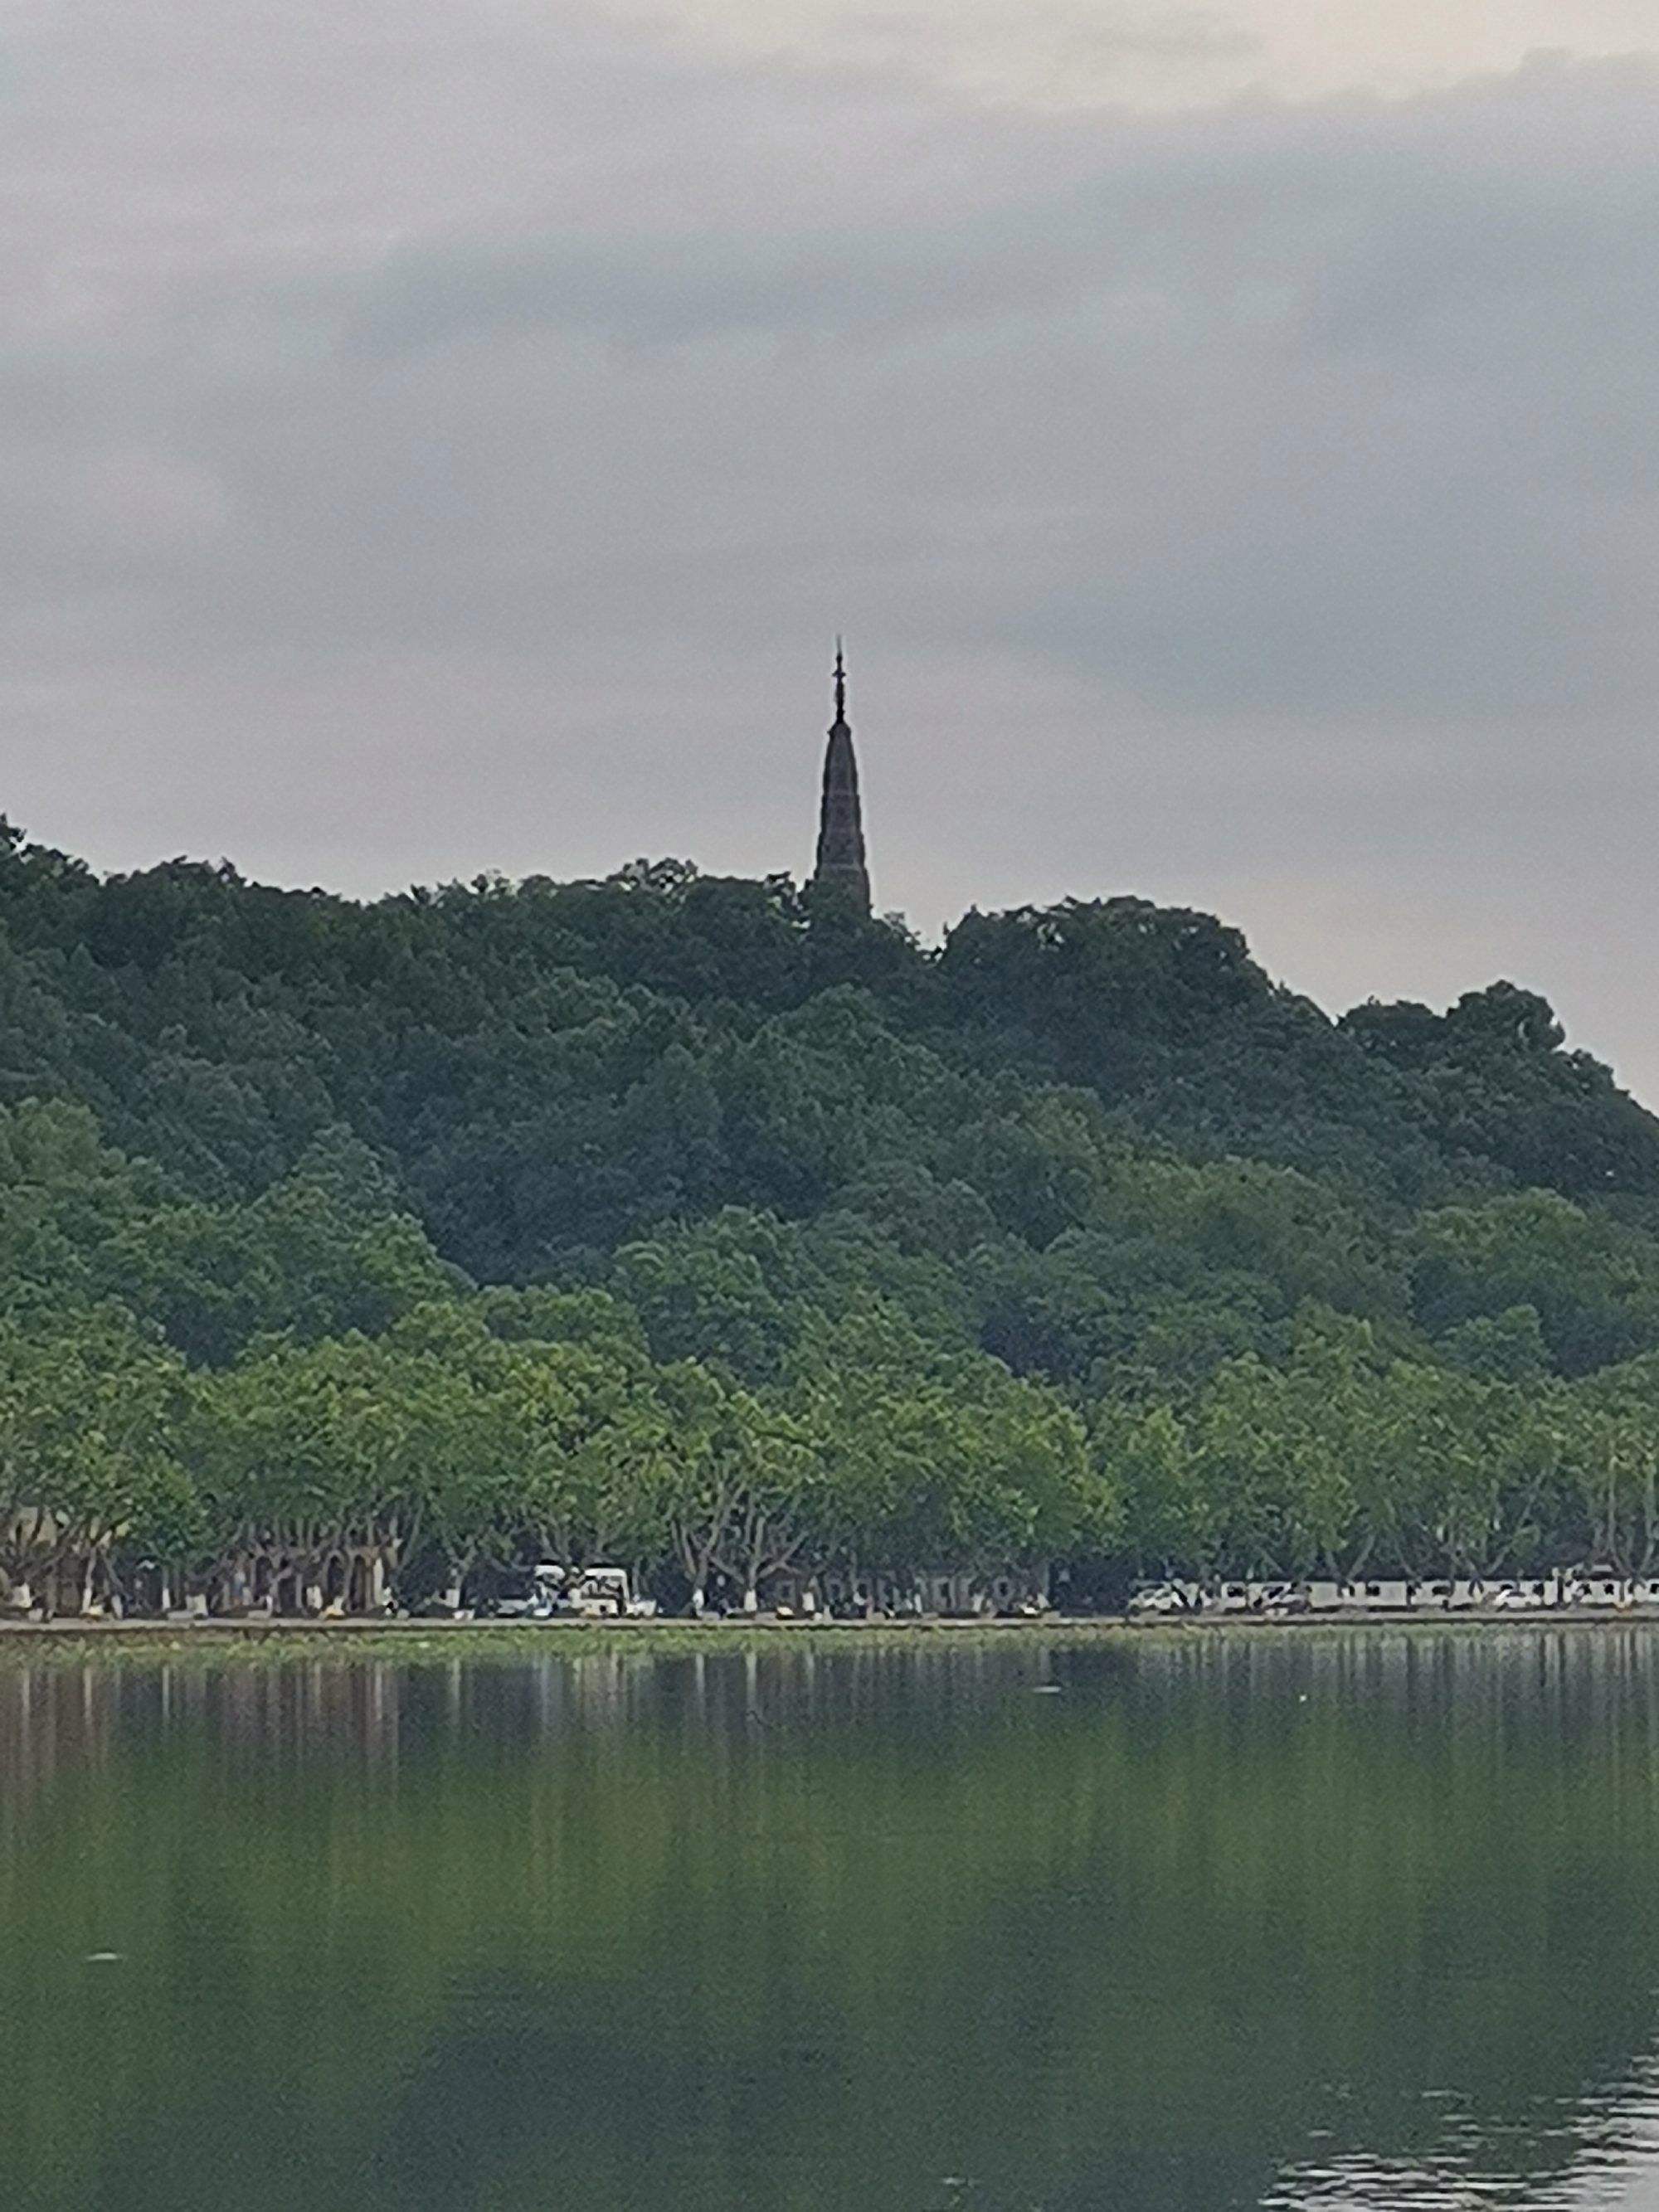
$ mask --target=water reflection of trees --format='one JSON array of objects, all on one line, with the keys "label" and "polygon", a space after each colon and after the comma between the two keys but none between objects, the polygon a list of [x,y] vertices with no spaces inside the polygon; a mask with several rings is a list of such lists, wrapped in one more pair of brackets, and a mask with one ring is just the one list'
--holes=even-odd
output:
[{"label": "water reflection of trees", "polygon": [[[231,2172],[240,2204],[356,2203],[928,2206],[946,2172],[976,2179],[981,2204],[1248,2204],[1324,2130],[1329,2152],[1408,2159],[1433,2147],[1447,2093],[1524,2166],[1571,2157],[1559,2116],[1625,2072],[1650,2039],[1659,1921],[1652,1881],[1659,1659],[1642,1630],[1148,1639],[1128,1650],[885,1649],[651,1657],[611,1651],[531,1665],[354,1663],[0,1675],[0,2055],[17,2090],[0,2123],[3,2171],[46,2176],[41,2204],[135,2203],[207,2204]],[[81,1962],[102,1948],[127,1956],[100,1981]]]}]

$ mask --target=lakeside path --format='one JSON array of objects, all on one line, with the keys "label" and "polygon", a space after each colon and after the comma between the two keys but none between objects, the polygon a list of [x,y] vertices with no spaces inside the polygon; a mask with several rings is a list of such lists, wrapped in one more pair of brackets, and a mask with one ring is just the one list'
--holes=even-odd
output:
[{"label": "lakeside path", "polygon": [[0,1664],[65,1659],[104,1661],[357,1656],[406,1659],[631,1650],[677,1653],[778,1645],[908,1646],[935,1640],[1080,1645],[1231,1637],[1341,1639],[1386,1631],[1411,1636],[1513,1637],[1560,1628],[1659,1629],[1659,1607],[1621,1609],[1567,1607],[1513,1614],[1413,1614],[1382,1612],[1353,1615],[1261,1619],[1240,1614],[1136,1623],[1115,1615],[1054,1616],[1046,1620],[799,1622],[757,1620],[559,1620],[538,1623],[390,1620],[220,1620],[189,1626],[166,1620],[11,1622],[0,1624]]}]

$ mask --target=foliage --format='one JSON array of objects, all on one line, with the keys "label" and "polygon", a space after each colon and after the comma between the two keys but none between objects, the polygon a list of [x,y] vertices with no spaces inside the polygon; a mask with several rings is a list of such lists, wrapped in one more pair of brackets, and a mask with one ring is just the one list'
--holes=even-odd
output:
[{"label": "foliage", "polygon": [[1364,1006],[1336,1022],[1272,982],[1218,921],[1125,898],[968,916],[932,951],[895,927],[811,909],[792,884],[704,878],[685,862],[634,863],[605,883],[457,884],[360,905],[185,861],[108,879],[0,828],[0,1502],[5,1575],[25,1583],[76,1559],[164,1559],[192,1575],[241,1546],[317,1577],[355,1547],[375,1546],[410,1579],[457,1583],[509,1559],[623,1557],[676,1592],[746,1601],[787,1565],[974,1571],[1065,1559],[1091,1571],[1515,1566],[1569,1553],[1652,1564],[1659,1419],[1659,1125],[1565,1038],[1541,999],[1498,983],[1451,1008]]}]

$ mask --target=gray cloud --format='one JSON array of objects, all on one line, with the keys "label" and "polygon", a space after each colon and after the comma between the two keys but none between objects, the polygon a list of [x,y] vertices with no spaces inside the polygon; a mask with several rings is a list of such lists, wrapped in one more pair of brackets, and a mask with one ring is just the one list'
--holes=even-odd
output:
[{"label": "gray cloud", "polygon": [[969,102],[908,73],[709,52],[573,9],[362,0],[348,14],[292,0],[167,0],[116,22],[80,1],[13,34],[0,135],[0,583],[7,809],[40,834],[124,866],[186,848],[362,890],[483,866],[586,872],[641,850],[689,850],[717,868],[802,865],[807,853],[826,634],[849,629],[881,895],[932,927],[969,902],[1128,888],[1226,908],[1292,980],[1339,1002],[1378,989],[1443,995],[1504,969],[1555,993],[1576,1030],[1659,1097],[1642,955],[1659,922],[1650,852],[1656,800],[1658,296],[1649,267],[1659,180],[1659,70],[1650,60],[1552,62],[1391,103],[1364,94],[1157,114]]}]

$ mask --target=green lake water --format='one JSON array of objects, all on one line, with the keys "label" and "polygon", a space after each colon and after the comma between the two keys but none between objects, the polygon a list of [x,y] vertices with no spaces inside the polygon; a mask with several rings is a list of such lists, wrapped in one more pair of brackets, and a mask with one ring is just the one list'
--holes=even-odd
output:
[{"label": "green lake water", "polygon": [[7,2212],[1222,2212],[1224,2207],[1659,2207],[1659,1633],[1609,1629],[1146,1636],[1083,1645],[1013,1638],[678,1652],[123,1665],[0,1665],[0,2205]]}]

